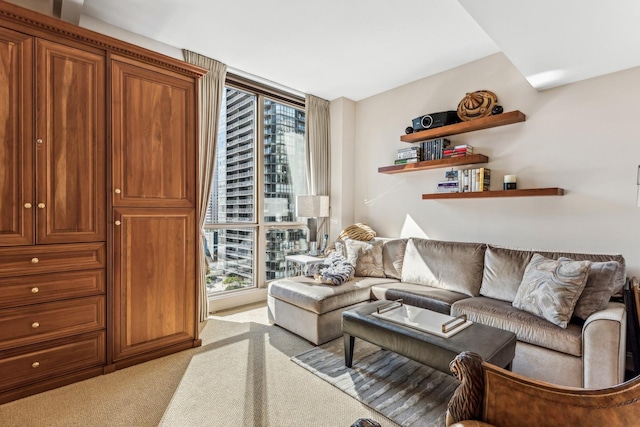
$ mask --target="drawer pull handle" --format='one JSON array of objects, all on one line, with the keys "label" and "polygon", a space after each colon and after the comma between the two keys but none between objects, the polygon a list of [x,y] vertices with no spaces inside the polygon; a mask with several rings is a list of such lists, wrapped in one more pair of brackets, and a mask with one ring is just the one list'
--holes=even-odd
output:
[{"label": "drawer pull handle", "polygon": [[35,294],[39,292],[39,288],[37,287],[33,287],[31,290],[31,292]]},{"label": "drawer pull handle", "polygon": [[27,210],[28,209],[32,208],[32,204],[30,203],[25,203],[24,206]]},{"label": "drawer pull handle", "polygon": [[37,368],[41,365],[40,364],[37,360],[36,362],[33,362],[32,365],[33,368]]},{"label": "drawer pull handle", "polygon": [[116,227],[117,226],[121,225],[121,221],[117,220],[115,222]]},{"label": "drawer pull handle", "polygon": [[31,262],[35,264],[39,262],[39,259],[36,257],[35,257],[31,259]]},{"label": "drawer pull handle", "polygon": [[44,209],[45,207],[45,203],[38,203],[37,207],[40,209]]},{"label": "drawer pull handle", "polygon": [[36,143],[38,144],[42,144],[43,142],[43,140],[39,138],[37,140],[36,138]]},{"label": "drawer pull handle", "polygon": [[32,326],[33,329],[35,329],[39,327],[40,326],[39,322],[33,322],[31,326]]},{"label": "drawer pull handle", "polygon": [[121,194],[121,190],[119,189],[115,189],[115,193],[117,194]]}]

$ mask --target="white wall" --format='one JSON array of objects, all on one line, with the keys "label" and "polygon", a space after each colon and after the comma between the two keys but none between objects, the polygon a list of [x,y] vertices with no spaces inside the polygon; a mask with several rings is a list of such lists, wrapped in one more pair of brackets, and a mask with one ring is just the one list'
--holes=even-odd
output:
[{"label": "white wall", "polygon": [[[441,240],[484,242],[523,248],[610,253],[622,253],[626,258],[628,275],[640,275],[640,207],[636,206],[636,175],[640,159],[640,67],[540,92],[533,89],[503,54],[497,54],[446,72],[414,82],[356,103],[355,125],[354,198],[354,221],[369,223],[380,236],[420,236]],[[455,109],[465,93],[482,89],[492,90],[506,111],[521,110],[528,118],[522,123],[449,137],[453,144],[469,143],[478,152],[489,156],[488,166],[492,171],[492,190],[501,189],[503,174],[517,174],[518,188],[559,187],[566,189],[563,197],[552,197],[422,200],[421,194],[434,192],[438,181],[444,179],[445,168],[392,175],[377,173],[378,167],[392,165],[397,149],[408,146],[399,139],[413,117],[434,112]]]}]

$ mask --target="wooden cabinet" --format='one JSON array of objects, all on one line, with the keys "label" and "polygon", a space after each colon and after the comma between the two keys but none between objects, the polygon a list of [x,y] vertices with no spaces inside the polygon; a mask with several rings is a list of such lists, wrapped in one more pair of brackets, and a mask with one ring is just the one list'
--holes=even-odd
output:
[{"label": "wooden cabinet", "polygon": [[197,226],[197,81],[205,71],[197,67],[10,4],[0,0],[0,225],[0,403],[95,376],[123,367],[198,345],[196,274]]},{"label": "wooden cabinet", "polygon": [[33,94],[33,51],[34,39],[27,35],[6,29],[0,27],[0,163],[1,167],[0,172],[0,246],[13,245],[25,245],[34,243],[34,216],[33,212],[34,198],[33,169],[33,115],[31,110]]},{"label": "wooden cabinet", "polygon": [[194,79],[179,75],[141,62],[115,56],[112,62],[112,87],[113,177],[113,206],[175,207],[195,207],[195,152],[195,119],[196,107]]},{"label": "wooden cabinet", "polygon": [[114,324],[113,361],[124,366],[129,363],[126,359],[143,357],[150,352],[161,351],[172,346],[193,345],[196,339],[196,244],[196,133],[196,80],[134,60],[113,56],[112,61],[112,155],[114,242]]},{"label": "wooden cabinet", "polygon": [[[0,33],[0,67],[4,68],[0,74],[0,123],[4,124],[0,133],[0,154],[3,170],[0,174],[0,246],[101,241],[106,239],[105,216],[105,131],[104,127],[105,65],[104,55],[92,53],[2,29]],[[35,93],[31,92],[35,77]]]},{"label": "wooden cabinet", "polygon": [[114,362],[160,348],[195,340],[195,268],[195,225],[194,210],[171,208],[164,209],[120,208],[115,210],[115,217],[121,224],[114,229],[114,252],[117,256],[114,260]]},{"label": "wooden cabinet", "polygon": [[37,40],[36,75],[36,197],[35,201],[37,230],[36,243],[60,243],[102,241],[106,239],[105,214],[105,55],[85,51],[44,40]]}]

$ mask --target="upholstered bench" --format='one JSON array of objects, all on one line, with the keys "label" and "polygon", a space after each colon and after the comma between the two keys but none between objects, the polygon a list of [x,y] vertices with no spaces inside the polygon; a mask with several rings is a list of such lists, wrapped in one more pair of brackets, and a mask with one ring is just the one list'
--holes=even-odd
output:
[{"label": "upholstered bench", "polygon": [[278,325],[304,338],[314,344],[319,345],[342,336],[341,325],[342,311],[356,307],[369,301],[371,297],[371,286],[387,283],[398,282],[398,280],[390,278],[362,277],[355,277],[342,285],[336,286],[322,284],[310,277],[298,276],[279,280],[269,283],[267,300],[269,321]]}]

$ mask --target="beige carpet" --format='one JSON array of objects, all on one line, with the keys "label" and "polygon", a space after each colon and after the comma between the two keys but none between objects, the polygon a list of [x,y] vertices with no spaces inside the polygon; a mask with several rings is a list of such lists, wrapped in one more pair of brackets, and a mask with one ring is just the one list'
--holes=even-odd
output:
[{"label": "beige carpet", "polygon": [[359,417],[374,417],[384,426],[398,426],[291,361],[291,357],[312,348],[311,344],[281,328],[268,324],[265,304],[211,316],[201,335],[203,346],[29,397],[0,406],[0,427],[112,426],[143,427],[160,425],[164,427],[209,426],[348,426]]},{"label": "beige carpet", "polygon": [[293,361],[343,391],[350,396],[366,404],[404,427],[441,427],[445,425],[445,418],[448,403],[460,382],[454,377],[364,341],[357,339],[354,351],[352,368],[347,368],[344,363],[344,347],[341,338],[294,356]]}]

